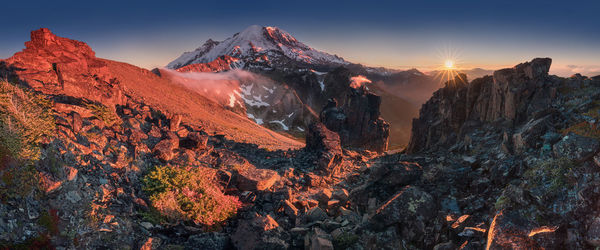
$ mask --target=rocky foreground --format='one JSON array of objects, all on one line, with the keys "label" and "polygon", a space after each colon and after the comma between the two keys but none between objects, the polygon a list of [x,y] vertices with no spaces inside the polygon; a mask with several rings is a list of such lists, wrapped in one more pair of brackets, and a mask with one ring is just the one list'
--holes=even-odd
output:
[{"label": "rocky foreground", "polygon": [[[0,136],[0,246],[8,248],[59,248],[64,249],[99,248],[184,249],[482,249],[584,249],[600,246],[600,218],[597,211],[600,188],[600,133],[596,124],[600,116],[600,78],[575,75],[567,79],[548,75],[551,59],[536,59],[469,82],[464,75],[446,83],[421,109],[420,117],[414,120],[411,142],[405,153],[385,154],[389,126],[379,116],[380,99],[363,88],[352,89],[341,107],[332,99],[308,131],[304,149],[268,150],[256,144],[239,142],[218,133],[209,133],[193,119],[167,111],[162,107],[120,89],[124,83],[109,85],[116,95],[99,97],[92,86],[89,91],[69,91],[66,69],[61,72],[61,61],[44,71],[27,70],[30,74],[15,73],[1,83]],[[89,84],[109,87],[103,79],[86,76]],[[41,74],[47,82],[32,82],[36,74]],[[86,89],[85,81],[75,86]],[[4,70],[11,71],[10,60]],[[40,55],[39,60],[54,58]]]}]

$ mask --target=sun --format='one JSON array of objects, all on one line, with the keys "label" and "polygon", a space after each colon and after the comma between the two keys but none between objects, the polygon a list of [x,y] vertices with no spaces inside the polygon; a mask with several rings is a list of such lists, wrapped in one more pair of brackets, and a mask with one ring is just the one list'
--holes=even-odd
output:
[{"label": "sun", "polygon": [[441,85],[449,81],[455,79],[455,77],[462,77],[459,73],[459,69],[461,65],[461,60],[460,51],[450,46],[445,46],[444,48],[438,51],[438,57],[441,63],[438,66],[435,71],[436,73],[434,77],[439,79]]}]

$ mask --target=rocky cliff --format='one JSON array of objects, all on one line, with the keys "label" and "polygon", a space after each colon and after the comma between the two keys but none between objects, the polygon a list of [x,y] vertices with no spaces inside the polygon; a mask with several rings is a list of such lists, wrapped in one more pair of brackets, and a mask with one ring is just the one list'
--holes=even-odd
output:
[{"label": "rocky cliff", "polygon": [[417,152],[437,146],[449,145],[463,139],[464,135],[461,130],[476,123],[505,123],[507,131],[520,125],[536,116],[546,113],[551,109],[551,101],[555,98],[558,85],[548,74],[551,62],[551,58],[537,58],[529,62],[520,64],[512,68],[495,71],[492,77],[488,76],[476,79],[470,85],[464,74],[460,74],[453,80],[447,82],[445,87],[435,92],[432,98],[424,104],[420,111],[420,116],[413,121],[412,136],[408,148],[408,152]]},{"label": "rocky cliff", "polygon": [[365,149],[381,153],[387,151],[389,132],[389,124],[380,117],[380,113],[381,97],[371,93],[363,86],[356,89],[352,88],[346,97],[343,105],[339,107],[335,99],[330,99],[329,103],[324,107],[320,115],[321,122],[329,129],[339,134],[341,139],[342,146],[358,149]]},{"label": "rocky cliff", "polygon": [[419,117],[413,121],[411,140],[406,155],[396,155],[397,159],[416,161],[422,164],[425,172],[416,186],[424,188],[426,193],[418,196],[425,200],[437,200],[440,212],[445,211],[452,232],[446,243],[436,245],[437,248],[458,247],[465,249],[484,247],[488,249],[518,248],[533,249],[582,249],[598,246],[598,217],[594,207],[598,200],[598,179],[600,133],[596,123],[600,115],[599,111],[600,83],[597,77],[589,78],[577,74],[565,79],[548,74],[551,62],[550,58],[537,58],[510,68],[496,71],[493,75],[468,81],[463,74],[450,81],[422,106]]}]

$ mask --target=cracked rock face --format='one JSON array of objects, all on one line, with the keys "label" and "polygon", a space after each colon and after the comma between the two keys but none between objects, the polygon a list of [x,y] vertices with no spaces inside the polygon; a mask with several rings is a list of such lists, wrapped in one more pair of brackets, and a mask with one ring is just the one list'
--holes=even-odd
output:
[{"label": "cracked rock face", "polygon": [[494,122],[502,120],[511,125],[520,125],[540,113],[546,112],[550,107],[550,103],[556,94],[556,85],[548,75],[551,62],[551,58],[537,58],[529,62],[520,64],[514,67],[495,71],[492,77],[488,76],[474,80],[470,84],[466,79],[466,75],[460,75],[447,83],[445,87],[435,92],[430,100],[423,105],[419,118],[414,119],[411,140],[408,147],[408,152],[418,152],[436,145],[448,145],[456,142],[464,125],[475,122]]},{"label": "cracked rock face", "polygon": [[106,104],[122,104],[124,100],[122,92],[117,87],[118,83],[111,80],[114,76],[109,72],[104,61],[95,57],[95,53],[86,43],[56,36],[47,29],[43,28],[31,32],[31,40],[25,43],[25,49],[6,60],[5,69],[0,68],[1,72],[9,69],[21,79],[31,85],[34,89],[49,94],[65,94],[69,96],[83,97]]},{"label": "cracked rock face", "polygon": [[389,134],[389,124],[380,117],[380,113],[381,97],[371,93],[363,86],[357,89],[352,88],[346,97],[344,104],[338,108],[336,100],[330,100],[323,110],[320,115],[320,120],[329,129],[339,134],[342,147],[360,149],[364,149],[377,152],[382,152],[387,151]]}]

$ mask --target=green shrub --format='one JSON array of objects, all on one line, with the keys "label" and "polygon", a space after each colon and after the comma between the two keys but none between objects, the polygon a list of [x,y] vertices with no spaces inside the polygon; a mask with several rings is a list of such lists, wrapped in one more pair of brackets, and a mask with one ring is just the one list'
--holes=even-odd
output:
[{"label": "green shrub", "polygon": [[229,218],[235,214],[240,204],[237,197],[224,195],[217,187],[211,179],[207,171],[200,168],[195,168],[188,170],[175,166],[157,166],[143,178],[143,189],[149,195],[153,208],[168,220],[173,221],[192,221],[198,224],[210,226],[223,221]]},{"label": "green shrub", "polygon": [[53,116],[52,103],[43,96],[30,91],[28,91],[4,81],[0,81],[0,153],[15,159],[33,160],[31,161],[39,160],[40,154],[40,144],[45,137],[54,134],[56,128]]},{"label": "green shrub", "polygon": [[0,81],[0,200],[4,201],[8,199],[23,197],[39,186],[37,171],[34,166],[36,162],[40,160],[42,153],[41,145],[44,139],[53,135],[56,130],[52,107],[52,103],[42,95],[19,87],[5,81]]},{"label": "green shrub", "polygon": [[118,115],[112,110],[108,107],[101,104],[93,103],[89,103],[91,104],[86,104],[86,108],[90,110],[92,112],[94,116],[102,121],[108,126],[117,125],[122,123],[122,121]]}]

